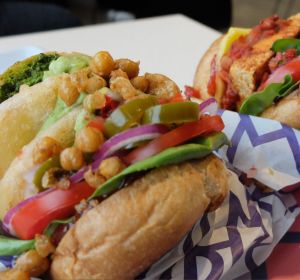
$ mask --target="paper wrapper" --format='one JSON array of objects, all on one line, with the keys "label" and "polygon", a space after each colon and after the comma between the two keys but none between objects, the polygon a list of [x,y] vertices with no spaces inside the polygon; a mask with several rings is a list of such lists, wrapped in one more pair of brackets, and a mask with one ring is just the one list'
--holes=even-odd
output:
[{"label": "paper wrapper", "polygon": [[[289,190],[300,183],[300,132],[282,125],[275,121],[241,115],[233,112],[225,111],[221,112],[225,125],[225,132],[233,144],[229,147],[224,147],[218,151],[219,155],[226,160],[231,171],[229,181],[230,193],[220,208],[214,212],[206,214],[195,224],[193,228],[183,239],[179,244],[141,275],[138,279],[221,279],[249,279],[250,272],[266,260],[275,246],[293,223],[300,210],[292,193],[274,192],[263,193],[253,183],[246,188],[238,179],[244,173],[262,183],[276,190]],[[3,261],[3,268],[13,264],[14,258],[5,259],[0,257]]]}]

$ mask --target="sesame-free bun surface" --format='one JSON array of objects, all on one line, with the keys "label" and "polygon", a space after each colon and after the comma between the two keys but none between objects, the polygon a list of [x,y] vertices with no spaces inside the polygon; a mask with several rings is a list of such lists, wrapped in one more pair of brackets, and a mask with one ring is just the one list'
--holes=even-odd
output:
[{"label": "sesame-free bun surface", "polygon": [[[210,78],[211,72],[211,63],[214,57],[218,54],[221,42],[224,37],[224,35],[216,39],[205,53],[203,57],[201,58],[194,75],[194,79],[193,86],[200,91],[202,100],[205,100],[211,97],[208,92],[207,86]],[[219,67],[219,59],[220,58],[216,57],[217,67]]]},{"label": "sesame-free bun surface", "polygon": [[51,271],[54,280],[81,279],[133,279],[175,246],[191,228],[194,223],[200,218],[207,209],[213,210],[219,206],[228,192],[228,171],[221,160],[212,155],[202,160],[196,160],[160,168],[151,171],[141,178],[135,181],[129,186],[118,191],[82,216],[62,239],[54,255]]},{"label": "sesame-free bun surface", "polygon": [[260,116],[262,117],[271,119],[276,120],[291,127],[295,128],[300,130],[300,93],[299,89],[282,99],[277,103],[273,105],[264,111]]},{"label": "sesame-free bun surface", "polygon": [[[38,189],[32,184],[33,176],[35,172],[36,165],[34,163],[34,150],[36,145],[41,138],[48,136],[58,141],[62,147],[70,146],[74,141],[75,134],[74,127],[77,116],[81,108],[75,109],[57,122],[44,132],[33,139],[29,144],[24,146],[17,157],[12,162],[4,176],[0,181],[0,219],[2,219],[7,211],[25,199],[37,193]],[[30,183],[26,182],[30,179]]]},{"label": "sesame-free bun surface", "polygon": [[58,80],[57,78],[52,78],[30,87],[28,86],[21,86],[19,93],[0,104],[0,179],[4,174],[9,165],[19,152],[22,147],[33,139],[43,124],[45,120],[54,107],[56,102],[57,93],[56,92],[56,87]]}]

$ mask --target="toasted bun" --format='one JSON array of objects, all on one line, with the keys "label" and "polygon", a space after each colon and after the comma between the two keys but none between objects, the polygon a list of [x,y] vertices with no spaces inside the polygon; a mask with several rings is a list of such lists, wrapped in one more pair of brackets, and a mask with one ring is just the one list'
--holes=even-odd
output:
[{"label": "toasted bun", "polygon": [[22,147],[33,139],[41,127],[48,115],[55,106],[57,94],[55,89],[59,78],[52,78],[40,83],[39,83],[31,87],[26,86],[22,86],[19,93],[0,104],[0,165],[0,179],[4,174],[9,165],[16,156]]},{"label": "toasted bun", "polygon": [[127,187],[117,192],[81,217],[63,238],[54,255],[51,271],[53,279],[106,279],[133,279],[161,257],[177,244],[209,207],[213,209],[219,206],[228,192],[228,172],[222,161],[214,156],[210,156],[203,160],[190,161],[178,165],[168,166],[153,170]]},{"label": "toasted bun", "polygon": [[[252,94],[258,77],[264,70],[269,60],[272,56],[272,52],[268,51],[273,42],[280,38],[292,37],[299,33],[300,27],[300,13],[288,18],[288,23],[282,31],[270,37],[264,39],[260,41],[254,46],[255,52],[248,56],[240,58],[233,63],[230,69],[230,75],[234,88],[238,90],[241,101],[236,105],[240,106],[243,101]],[[282,123],[297,129],[300,129],[300,93],[297,91],[281,100],[264,111],[260,116],[262,117],[276,120]],[[214,56],[218,54],[219,49],[223,36],[222,36],[213,43],[199,62],[194,78],[194,87],[200,90],[201,96],[204,100],[212,97],[208,94],[207,87],[210,76],[211,66],[211,62]],[[220,86],[220,81],[217,80],[217,89],[216,98],[219,104],[223,93],[224,93],[224,87]],[[221,63],[217,59],[217,67]]]},{"label": "toasted bun", "polygon": [[37,142],[44,136],[50,136],[59,142],[63,148],[72,145],[75,136],[74,127],[77,115],[78,115],[80,108],[74,110],[66,116],[57,122],[42,134],[38,136],[29,144],[23,147],[20,153],[11,164],[4,176],[0,182],[0,219],[2,219],[7,211],[25,199],[37,193],[39,191],[31,184],[26,181],[33,179],[25,177],[34,174],[35,166],[33,159],[33,152]]},{"label": "toasted bun", "polygon": [[295,91],[289,95],[278,102],[277,104],[273,105],[264,111],[261,115],[261,117],[267,118],[279,121],[280,122],[289,126],[300,130],[300,94],[299,90]]},{"label": "toasted bun", "polygon": [[[203,100],[207,99],[211,97],[208,92],[207,87],[210,77],[211,65],[212,59],[213,61],[214,56],[218,54],[221,42],[224,37],[224,35],[223,35],[213,42],[212,44],[201,59],[198,65],[195,73],[194,78],[193,86],[200,91],[201,97]],[[217,64],[219,64],[218,57],[217,59]]]}]

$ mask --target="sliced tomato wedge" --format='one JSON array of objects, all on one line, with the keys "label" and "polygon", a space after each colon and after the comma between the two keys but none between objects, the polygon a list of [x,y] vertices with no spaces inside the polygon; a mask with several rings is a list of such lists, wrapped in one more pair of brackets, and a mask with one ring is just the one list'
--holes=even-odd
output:
[{"label": "sliced tomato wedge", "polygon": [[79,203],[83,199],[88,198],[95,190],[84,181],[71,185],[68,190],[53,189],[53,191],[48,192],[43,195],[37,196],[37,198],[32,200],[17,212],[12,219],[12,225],[18,237],[24,240],[33,239],[36,234],[41,234],[45,229],[53,220],[62,219],[72,216],[75,212],[74,206]]},{"label": "sliced tomato wedge", "polygon": [[174,97],[168,98],[158,98],[159,103],[162,104],[174,103],[186,101],[186,100],[182,94],[180,93],[178,93],[173,96]]},{"label": "sliced tomato wedge", "polygon": [[126,156],[124,157],[124,161],[128,164],[132,164],[145,159],[159,153],[164,150],[171,147],[176,146],[185,142],[190,139],[201,135],[205,135],[214,132],[219,132],[224,129],[224,124],[220,116],[216,115],[217,116],[205,116],[197,121],[188,123],[181,126],[169,132],[164,134],[148,143],[134,150]]},{"label": "sliced tomato wedge", "polygon": [[106,102],[105,107],[101,109],[101,114],[103,118],[107,118],[113,110],[119,106],[119,102],[118,102],[114,100],[110,97],[106,95],[105,94]]},{"label": "sliced tomato wedge", "polygon": [[300,80],[300,56],[299,56],[282,66],[276,69],[263,84],[263,85],[259,87],[259,90],[263,90],[267,85],[274,83],[278,83],[283,82],[285,76],[287,75],[291,75],[294,82]]},{"label": "sliced tomato wedge", "polygon": [[192,97],[200,99],[201,98],[199,90],[196,89],[192,87],[186,85],[185,88],[185,95],[188,97]]},{"label": "sliced tomato wedge", "polygon": [[105,130],[104,129],[104,119],[102,117],[98,117],[98,116],[96,117],[90,121],[87,125],[87,127],[92,127],[97,129],[101,131]]}]

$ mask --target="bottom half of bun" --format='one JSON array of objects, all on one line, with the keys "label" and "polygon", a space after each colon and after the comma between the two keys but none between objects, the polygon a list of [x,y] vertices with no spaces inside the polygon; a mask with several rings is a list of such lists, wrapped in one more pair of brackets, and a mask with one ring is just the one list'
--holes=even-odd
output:
[{"label": "bottom half of bun", "polygon": [[298,129],[300,129],[300,93],[299,89],[295,91],[286,97],[282,99],[277,103],[273,105],[264,111],[260,116],[262,117],[271,119],[276,120],[291,127]]},{"label": "bottom half of bun", "polygon": [[214,210],[221,204],[228,192],[228,179],[229,173],[222,161],[212,155],[200,160],[195,160],[176,165],[162,167],[151,171],[127,187],[120,190],[83,215],[67,233],[58,246],[54,256],[51,268],[51,274],[54,279],[131,279],[137,276],[176,245],[207,210]]}]

